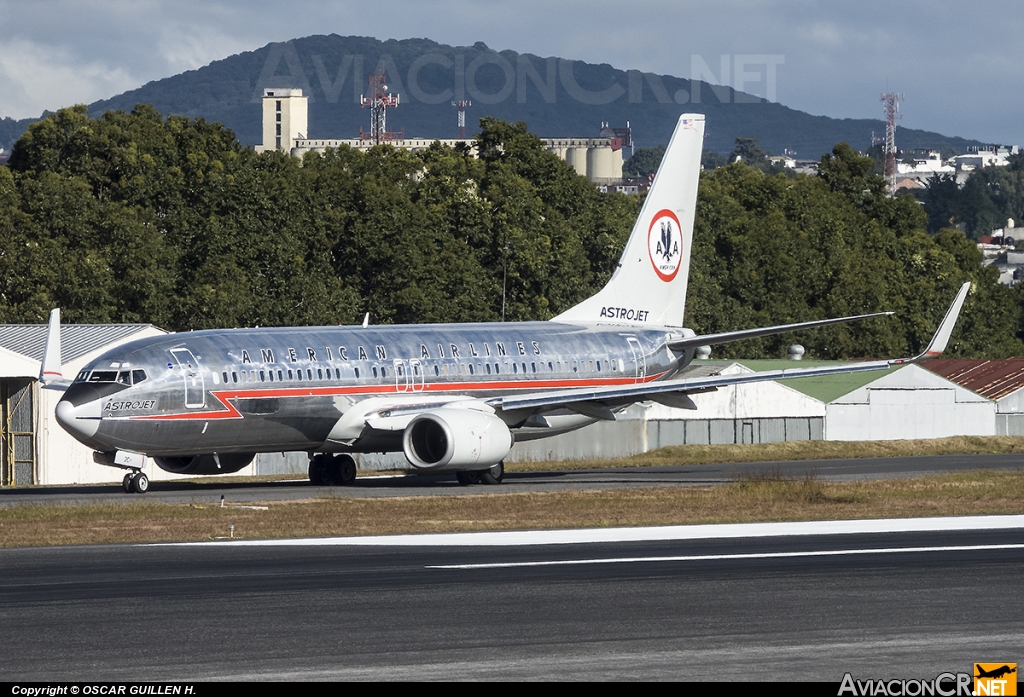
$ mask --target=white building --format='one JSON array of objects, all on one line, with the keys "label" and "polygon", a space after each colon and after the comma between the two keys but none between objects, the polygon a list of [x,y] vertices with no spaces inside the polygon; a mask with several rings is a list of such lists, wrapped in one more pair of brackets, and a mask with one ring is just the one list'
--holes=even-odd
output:
[{"label": "white building", "polygon": [[[46,340],[47,326],[2,324],[0,328],[0,413],[0,485],[59,484],[113,481],[121,479],[120,471],[94,464],[91,450],[74,440],[54,419],[54,408],[64,392],[40,388],[37,381]],[[109,349],[132,340],[163,334],[163,330],[144,324],[110,325],[65,325],[61,327],[62,367],[65,376],[72,378],[88,363]]]},{"label": "white building", "polygon": [[[298,157],[307,152],[320,152],[344,146],[367,151],[375,145],[371,139],[339,139],[308,138],[308,99],[300,89],[266,88],[262,102],[263,124],[263,143],[255,148],[258,153],[278,149]],[[606,184],[620,181],[622,177],[623,156],[620,138],[611,137],[591,138],[541,138],[546,149],[553,153],[595,184]],[[393,147],[415,151],[427,149],[435,142],[451,147],[464,143],[475,154],[476,142],[472,139],[440,139],[403,137],[387,143]]]}]

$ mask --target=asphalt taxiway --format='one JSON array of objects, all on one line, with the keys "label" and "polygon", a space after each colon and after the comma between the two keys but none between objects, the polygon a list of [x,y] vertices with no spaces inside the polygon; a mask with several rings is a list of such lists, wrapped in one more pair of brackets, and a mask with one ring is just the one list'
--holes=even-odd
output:
[{"label": "asphalt taxiway", "polygon": [[88,485],[33,487],[0,487],[0,508],[22,505],[75,505],[93,503],[136,503],[142,500],[169,503],[215,503],[223,496],[229,501],[265,501],[306,499],[315,496],[377,497],[421,495],[460,495],[546,491],[651,487],[700,486],[730,483],[743,476],[778,473],[791,479],[813,476],[825,481],[879,480],[978,470],[1024,471],[1024,456],[1016,454],[1002,455],[962,455],[715,464],[507,473],[501,486],[459,486],[453,474],[437,475],[360,476],[350,487],[315,487],[303,479],[255,483],[225,482],[214,477],[199,477],[188,480],[151,482],[149,492],[143,496],[124,494],[119,485]]}]

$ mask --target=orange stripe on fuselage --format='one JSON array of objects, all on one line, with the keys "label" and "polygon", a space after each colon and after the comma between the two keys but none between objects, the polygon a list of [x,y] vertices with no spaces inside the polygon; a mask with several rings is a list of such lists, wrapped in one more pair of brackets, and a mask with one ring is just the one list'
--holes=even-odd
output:
[{"label": "orange stripe on fuselage", "polygon": [[500,381],[461,383],[426,383],[422,389],[414,390],[410,384],[403,390],[396,385],[306,387],[211,390],[210,394],[222,404],[224,409],[129,417],[129,420],[176,420],[199,419],[212,420],[245,418],[228,400],[262,398],[292,398],[316,396],[361,395],[363,396],[461,393],[485,390],[539,390],[561,388],[578,388],[647,383],[662,377],[666,372],[639,379],[633,378],[607,378],[588,380],[558,380]]}]

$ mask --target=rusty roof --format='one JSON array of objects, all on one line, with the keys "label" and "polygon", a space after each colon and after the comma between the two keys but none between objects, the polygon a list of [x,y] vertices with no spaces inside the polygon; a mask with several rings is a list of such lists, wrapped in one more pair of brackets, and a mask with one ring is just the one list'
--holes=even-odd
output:
[{"label": "rusty roof", "polygon": [[936,359],[922,362],[921,366],[963,387],[992,400],[998,400],[1024,387],[1024,357],[997,360],[977,359]]}]

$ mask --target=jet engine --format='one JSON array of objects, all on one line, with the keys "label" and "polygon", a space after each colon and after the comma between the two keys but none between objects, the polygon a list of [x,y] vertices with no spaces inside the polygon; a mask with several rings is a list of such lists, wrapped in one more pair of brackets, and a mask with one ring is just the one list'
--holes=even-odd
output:
[{"label": "jet engine", "polygon": [[154,462],[163,470],[179,474],[199,474],[204,475],[234,473],[251,463],[256,455],[249,453],[235,454],[220,454],[216,456],[212,454],[207,454],[191,456],[165,457],[153,457]]},{"label": "jet engine", "polygon": [[403,447],[406,458],[415,468],[441,470],[460,470],[485,468],[500,462],[507,456],[513,444],[513,437],[506,424],[494,414],[467,409],[444,408],[422,413],[415,417],[406,427],[403,434]]}]

